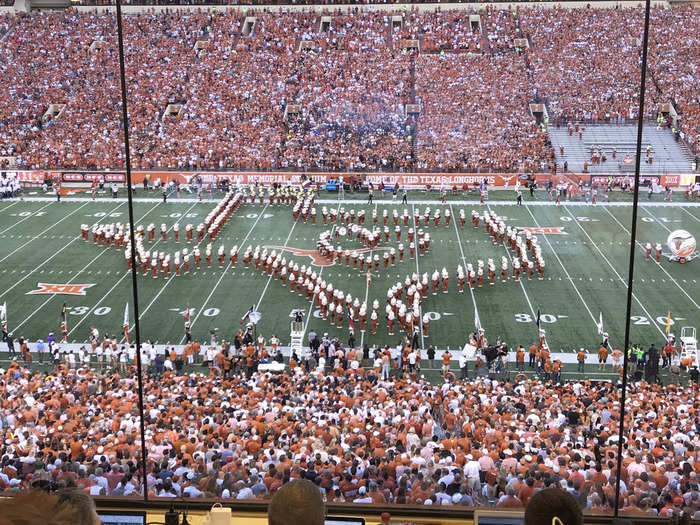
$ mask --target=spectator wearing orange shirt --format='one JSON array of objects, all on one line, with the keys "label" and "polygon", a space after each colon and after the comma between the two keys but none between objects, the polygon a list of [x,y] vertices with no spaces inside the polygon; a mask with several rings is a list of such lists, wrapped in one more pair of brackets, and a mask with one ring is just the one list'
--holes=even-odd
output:
[{"label": "spectator wearing orange shirt", "polygon": [[608,356],[608,349],[602,346],[601,346],[598,351],[599,366],[599,370],[605,370],[605,368]]}]

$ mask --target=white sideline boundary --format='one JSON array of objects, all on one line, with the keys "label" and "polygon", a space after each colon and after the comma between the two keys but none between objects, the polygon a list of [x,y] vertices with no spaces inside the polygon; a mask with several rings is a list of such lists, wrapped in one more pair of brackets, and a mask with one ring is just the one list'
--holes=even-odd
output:
[{"label": "white sideline boundary", "polygon": [[[632,207],[632,201],[600,201],[595,205],[581,201],[569,201],[564,204],[557,204],[551,200],[523,201],[522,206],[577,206],[594,208],[599,207]],[[455,206],[466,206],[485,207],[489,205],[508,206],[518,206],[514,200],[487,200],[483,205],[477,200],[448,200],[447,204]],[[700,208],[700,201],[663,201],[661,202],[646,202],[642,205],[646,207],[695,208]],[[322,199],[316,198],[314,204],[334,204],[363,206],[367,203],[362,199]],[[194,199],[198,203],[218,203],[221,198],[207,198],[200,201],[196,199],[169,198],[166,203],[192,203]],[[439,196],[433,199],[425,199],[409,200],[409,204],[416,205],[439,205]],[[46,197],[25,197],[22,201],[31,202],[56,202],[56,198]],[[375,204],[390,206],[403,206],[402,201],[375,199]],[[60,202],[83,202],[91,199],[78,197],[62,197]],[[90,202],[127,202],[127,197],[119,197],[115,199],[99,199]],[[136,197],[133,202],[158,202],[163,203],[162,198],[140,198]]]},{"label": "white sideline boundary", "polygon": [[[559,359],[565,364],[577,364],[576,354],[569,352],[551,352],[550,355],[553,360]],[[89,342],[81,343],[57,343],[61,349],[77,352],[82,347],[89,348]],[[459,360],[458,353],[455,349],[449,350],[441,349],[436,351],[435,358],[436,365],[441,362],[442,354],[449,351],[452,355],[451,362],[457,363]],[[183,350],[185,345],[180,344],[176,345],[163,343],[156,341],[153,345],[154,349],[163,348],[171,348],[177,351]],[[289,357],[291,352],[289,346],[280,346],[279,348],[283,356]],[[588,354],[588,360],[586,364],[590,365],[597,364],[597,355],[592,354]],[[36,343],[31,342],[29,345],[34,358],[34,364],[38,364],[36,357]],[[508,354],[508,363],[516,363],[516,356],[514,350]],[[421,360],[423,365],[426,365],[428,361],[426,350],[421,350]],[[470,360],[469,365],[470,373],[473,373],[473,366],[474,360]],[[6,345],[2,344],[1,354],[6,354],[7,350]],[[517,372],[514,367],[509,369],[512,374]],[[129,346],[121,342],[119,346]],[[533,370],[526,365],[525,370]],[[439,367],[430,370],[440,371]],[[304,350],[310,347],[303,346]],[[133,341],[130,345],[136,345]],[[613,366],[609,362],[608,366]],[[616,372],[614,375],[619,376]]]}]

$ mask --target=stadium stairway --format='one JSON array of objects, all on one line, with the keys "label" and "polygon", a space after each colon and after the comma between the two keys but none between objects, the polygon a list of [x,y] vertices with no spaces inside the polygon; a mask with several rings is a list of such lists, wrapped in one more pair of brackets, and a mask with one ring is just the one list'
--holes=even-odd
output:
[{"label": "stadium stairway", "polygon": [[[548,133],[555,151],[557,166],[560,171],[563,165],[567,161],[568,170],[579,173],[583,172],[584,162],[588,162],[588,169],[591,174],[625,174],[633,174],[633,168],[630,172],[621,170],[620,164],[626,156],[635,157],[637,129],[636,125],[589,124],[584,126],[582,140],[575,131],[570,137],[566,126],[557,127],[553,125],[549,126]],[[680,142],[676,142],[670,130],[666,129],[657,130],[655,124],[644,125],[643,133],[641,175],[652,175],[684,173],[689,171],[691,160],[687,151],[682,148]],[[590,151],[591,147],[602,148],[607,158],[606,162],[592,166]],[[649,164],[645,162],[647,146],[651,147],[653,162]],[[616,159],[611,158],[613,147],[617,150]],[[564,146],[564,155],[560,155],[560,146]]]}]

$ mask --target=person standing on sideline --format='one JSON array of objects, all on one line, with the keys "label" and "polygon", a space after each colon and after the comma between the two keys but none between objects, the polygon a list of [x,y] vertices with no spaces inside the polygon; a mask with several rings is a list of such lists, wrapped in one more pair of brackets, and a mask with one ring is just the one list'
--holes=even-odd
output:
[{"label": "person standing on sideline", "polygon": [[522,193],[518,188],[516,196],[517,205],[522,206]]}]

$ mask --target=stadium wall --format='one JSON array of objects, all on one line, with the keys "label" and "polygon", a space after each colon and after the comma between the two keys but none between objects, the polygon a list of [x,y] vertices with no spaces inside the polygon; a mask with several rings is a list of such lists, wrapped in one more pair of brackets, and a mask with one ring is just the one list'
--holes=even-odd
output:
[{"label": "stadium wall", "polygon": [[[151,180],[160,179],[163,183],[176,179],[182,184],[188,184],[194,176],[201,176],[204,183],[210,183],[216,180],[226,180],[234,184],[254,184],[269,185],[274,183],[295,185],[302,184],[305,177],[315,183],[323,185],[342,176],[347,183],[352,177],[364,184],[372,183],[377,186],[382,183],[387,187],[392,187],[397,184],[402,187],[424,189],[457,186],[460,190],[465,184],[469,186],[479,185],[485,178],[489,187],[505,187],[515,185],[517,176],[523,181],[528,179],[528,175],[511,173],[379,173],[321,172],[245,172],[175,171],[133,171],[132,176],[133,183],[142,184],[148,174]],[[99,171],[77,170],[66,171],[50,170],[7,171],[18,174],[21,182],[27,185],[40,185],[47,175],[52,179],[58,178],[65,187],[78,187],[95,181],[125,183],[126,176],[124,171]],[[605,183],[609,174],[568,173],[564,174],[539,173],[533,175],[539,185],[548,183],[551,179],[555,183],[564,182]],[[695,173],[685,174],[665,174],[640,177],[643,182],[655,181],[662,186],[678,187],[693,184],[695,180]],[[617,173],[610,173],[615,179],[628,178]]]}]

